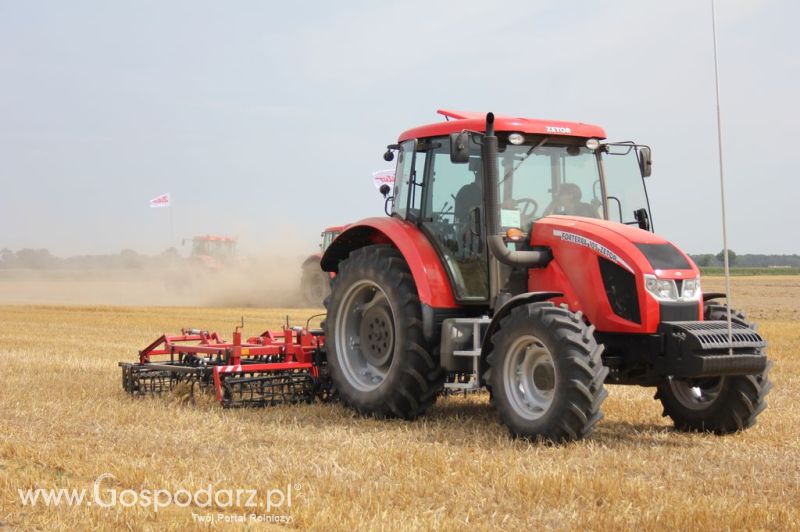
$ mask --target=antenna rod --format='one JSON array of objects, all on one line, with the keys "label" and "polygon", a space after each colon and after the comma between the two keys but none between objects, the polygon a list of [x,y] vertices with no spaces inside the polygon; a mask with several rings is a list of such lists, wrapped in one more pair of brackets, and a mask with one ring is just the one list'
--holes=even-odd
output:
[{"label": "antenna rod", "polygon": [[715,0],[711,0],[712,27],[714,60],[715,85],[716,93],[716,117],[718,145],[720,185],[723,241],[723,262],[724,268],[727,314],[727,321],[729,348],[730,355],[733,353],[731,306],[730,302],[731,296],[729,257],[727,234],[726,209],[726,202],[724,182],[722,138],[721,127],[720,96],[718,66]]}]

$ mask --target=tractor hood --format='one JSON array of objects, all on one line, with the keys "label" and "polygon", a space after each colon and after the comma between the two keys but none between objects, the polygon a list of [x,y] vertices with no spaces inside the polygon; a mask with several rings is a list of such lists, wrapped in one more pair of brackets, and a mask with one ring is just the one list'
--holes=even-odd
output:
[{"label": "tractor hood", "polygon": [[[556,303],[565,302],[574,310],[581,310],[599,330],[635,333],[654,333],[661,321],[690,319],[697,320],[702,306],[701,294],[698,286],[699,270],[688,256],[670,242],[650,232],[615,222],[581,217],[552,215],[536,221],[532,226],[531,243],[534,247],[544,246],[550,250],[553,259],[543,268],[530,270],[529,287],[535,291],[558,291],[565,295]],[[674,289],[674,301],[650,291],[654,282]]]},{"label": "tractor hood", "polygon": [[699,271],[689,256],[665,239],[653,233],[632,226],[605,220],[571,216],[552,215],[541,219],[534,223],[532,234],[532,244],[536,246],[544,245],[550,247],[555,258],[559,255],[568,257],[586,250],[613,262],[633,273],[652,274],[665,278],[699,277]]}]

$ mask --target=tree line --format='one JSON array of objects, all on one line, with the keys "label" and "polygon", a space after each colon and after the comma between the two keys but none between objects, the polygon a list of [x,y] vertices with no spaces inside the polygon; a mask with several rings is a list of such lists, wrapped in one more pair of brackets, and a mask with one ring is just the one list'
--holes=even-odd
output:
[{"label": "tree line", "polygon": [[[765,254],[737,254],[734,250],[729,250],[728,259],[730,267],[755,268],[784,267],[789,267],[796,268],[800,267],[800,255],[795,254],[789,255]],[[699,267],[721,267],[724,263],[724,254],[721,250],[718,254],[703,254],[689,255]]]},{"label": "tree line", "polygon": [[0,269],[23,269],[46,270],[69,269],[139,269],[173,264],[182,259],[175,248],[169,248],[160,254],[151,256],[142,254],[130,249],[126,249],[116,254],[98,255],[80,255],[63,258],[53,255],[48,249],[22,249],[15,251],[5,248],[0,251]]}]

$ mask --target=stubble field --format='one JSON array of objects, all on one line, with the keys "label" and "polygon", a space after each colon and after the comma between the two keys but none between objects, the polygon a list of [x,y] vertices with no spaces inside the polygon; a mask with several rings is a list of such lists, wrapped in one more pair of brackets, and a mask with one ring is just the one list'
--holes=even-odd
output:
[{"label": "stubble field", "polygon": [[[610,386],[603,419],[590,439],[563,446],[536,445],[509,439],[483,394],[441,398],[425,418],[412,422],[361,419],[337,404],[226,411],[208,399],[189,405],[180,398],[132,399],[121,390],[118,360],[133,360],[139,350],[161,333],[191,326],[220,330],[226,337],[244,314],[247,334],[255,334],[267,327],[278,327],[289,313],[293,322],[303,321],[319,309],[271,309],[0,305],[0,529],[139,529],[234,528],[265,515],[286,515],[289,527],[324,529],[459,529],[466,525],[484,529],[556,528],[569,529],[792,529],[800,524],[800,277],[734,278],[734,306],[747,309],[768,341],[774,387],[768,398],[769,406],[751,430],[725,437],[674,432],[650,389]],[[291,489],[291,502],[270,510],[240,505],[139,506],[143,490],[198,491],[211,485],[214,491],[256,490],[256,501],[276,502]],[[19,490],[43,488],[91,489],[104,472],[113,476],[102,479],[103,504],[22,505]],[[136,504],[106,506],[112,493],[139,497]],[[721,279],[707,279],[704,290],[722,289]]]}]

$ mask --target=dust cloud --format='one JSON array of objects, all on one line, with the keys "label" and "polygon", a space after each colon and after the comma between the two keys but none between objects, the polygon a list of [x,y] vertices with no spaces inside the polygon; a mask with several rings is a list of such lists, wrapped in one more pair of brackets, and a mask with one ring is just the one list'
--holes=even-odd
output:
[{"label": "dust cloud", "polygon": [[189,260],[174,261],[166,266],[150,265],[133,268],[69,268],[47,269],[20,268],[0,270],[0,304],[95,305],[247,307],[307,307],[301,295],[301,268],[304,256],[285,257],[260,257],[243,259],[237,263],[214,268]]}]

